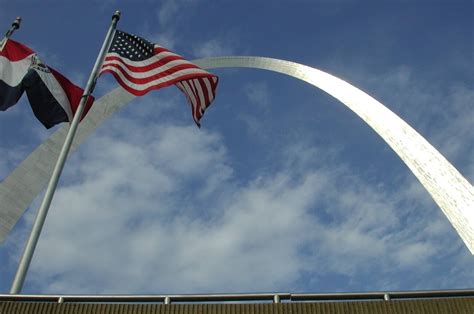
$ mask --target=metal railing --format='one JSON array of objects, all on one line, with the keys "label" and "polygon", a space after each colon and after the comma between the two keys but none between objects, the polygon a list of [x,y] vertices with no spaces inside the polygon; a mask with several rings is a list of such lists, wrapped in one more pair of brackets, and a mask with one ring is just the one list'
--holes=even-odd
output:
[{"label": "metal railing", "polygon": [[460,289],[458,290],[436,290],[414,291],[374,292],[324,293],[258,293],[236,294],[186,294],[164,295],[26,295],[0,294],[0,301],[38,302],[77,303],[161,303],[165,304],[178,303],[200,303],[237,302],[242,303],[247,301],[268,302],[278,303],[285,302],[294,302],[311,301],[315,302],[330,301],[379,300],[383,300],[388,301],[396,299],[415,299],[438,298],[467,297],[474,297],[474,289]]}]

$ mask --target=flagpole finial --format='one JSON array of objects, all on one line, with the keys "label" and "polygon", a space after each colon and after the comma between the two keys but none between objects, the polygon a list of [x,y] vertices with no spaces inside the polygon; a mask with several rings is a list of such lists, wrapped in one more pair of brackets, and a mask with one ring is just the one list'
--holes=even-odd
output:
[{"label": "flagpole finial", "polygon": [[12,28],[18,29],[20,28],[21,20],[22,20],[21,17],[17,17],[13,23],[12,24]]},{"label": "flagpole finial", "polygon": [[20,28],[21,21],[21,17],[17,17],[12,24],[10,28],[6,33],[4,38],[0,41],[0,50],[2,50],[4,45],[5,44],[7,39],[10,38],[14,31]]},{"label": "flagpole finial", "polygon": [[121,14],[122,13],[118,10],[116,11],[115,12],[112,17],[112,21],[113,20],[115,19],[116,21],[120,20]]}]

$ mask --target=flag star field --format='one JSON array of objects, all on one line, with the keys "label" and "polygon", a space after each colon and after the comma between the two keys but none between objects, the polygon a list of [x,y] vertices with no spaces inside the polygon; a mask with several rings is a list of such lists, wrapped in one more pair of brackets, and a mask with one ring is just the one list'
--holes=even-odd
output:
[{"label": "flag star field", "polygon": [[110,50],[112,52],[116,52],[122,57],[126,57],[133,61],[139,61],[146,60],[153,51],[153,44],[134,35],[129,35],[117,30],[115,39],[112,43]]},{"label": "flag star field", "polygon": [[[34,150],[68,120],[75,107],[68,88],[78,94],[85,85],[116,9],[122,13],[93,94],[96,101],[118,87],[138,96],[104,122],[67,160],[25,282],[23,294],[159,294],[279,292],[342,292],[457,289],[474,288],[474,258],[436,203],[402,161],[372,129],[337,100],[304,82],[263,70],[236,68],[199,69],[192,60],[221,56],[261,56],[297,62],[337,76],[377,99],[426,138],[470,183],[474,182],[474,5],[473,1],[303,1],[206,1],[202,0],[116,1],[0,0],[0,31],[4,34],[18,15],[22,17],[21,27],[12,34],[11,40],[25,46],[28,53],[13,60],[0,53],[0,64],[13,64],[17,70],[0,73],[0,93],[11,92],[0,110],[0,183]],[[0,294],[8,292],[43,193],[36,198],[0,247]],[[62,110],[60,118],[41,124],[35,115],[45,106],[30,99],[48,99],[59,85],[66,93],[55,109]],[[14,105],[33,54],[51,71],[31,73],[29,88]],[[33,91],[40,79],[47,88]]]}]

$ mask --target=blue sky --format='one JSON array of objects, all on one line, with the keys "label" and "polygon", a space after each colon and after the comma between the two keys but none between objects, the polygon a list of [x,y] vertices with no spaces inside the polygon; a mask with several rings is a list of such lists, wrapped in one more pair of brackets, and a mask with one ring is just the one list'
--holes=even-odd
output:
[{"label": "blue sky", "polygon": [[[203,117],[201,130],[194,125],[186,100],[175,87],[159,90],[136,99],[101,126],[68,161],[56,194],[23,291],[27,293],[183,293],[288,291],[293,292],[317,292],[472,288],[474,284],[473,257],[437,205],[395,153],[372,129],[335,99],[305,83],[275,73],[246,69],[219,69],[212,72],[220,76],[217,99]],[[367,92],[404,119],[440,151],[472,184],[474,180],[474,71],[474,3],[470,1],[160,1],[0,1],[0,26],[6,30],[17,15],[23,17],[22,27],[12,37],[36,50],[43,61],[84,86],[115,9],[123,11],[118,28],[141,36],[169,48],[190,59],[227,55],[265,56],[297,62],[326,71]],[[0,179],[4,178],[53,131],[44,129],[34,117],[24,97],[18,105],[0,114]],[[0,249],[0,293],[8,293],[24,242],[41,198],[37,199]],[[100,78],[95,94],[98,98],[119,85],[108,75]]]}]

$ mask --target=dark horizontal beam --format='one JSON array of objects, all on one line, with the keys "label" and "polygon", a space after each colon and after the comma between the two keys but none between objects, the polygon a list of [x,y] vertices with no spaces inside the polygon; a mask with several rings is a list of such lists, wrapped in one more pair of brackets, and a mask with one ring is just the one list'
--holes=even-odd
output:
[{"label": "dark horizontal beam", "polygon": [[160,302],[164,303],[167,300],[174,302],[215,302],[238,301],[274,301],[276,295],[281,299],[289,300],[291,295],[288,293],[259,293],[257,294],[194,294],[172,295],[22,295],[0,294],[0,301],[9,301],[52,302],[58,302],[59,298],[63,302],[94,302],[98,303],[107,302]]},{"label": "dark horizontal beam", "polygon": [[374,292],[322,293],[259,293],[237,294],[204,294],[160,295],[24,295],[0,294],[0,301],[47,302],[72,303],[76,302],[87,303],[160,303],[201,302],[231,302],[260,301],[272,301],[277,303],[281,301],[320,301],[343,300],[380,300],[403,299],[443,298],[458,297],[474,297],[474,289],[461,289],[459,290],[436,290],[414,291]]},{"label": "dark horizontal beam", "polygon": [[459,289],[455,290],[429,290],[407,291],[380,292],[340,293],[295,293],[291,294],[291,301],[313,301],[336,300],[354,300],[393,299],[409,299],[432,298],[462,297],[474,297],[474,289]]}]

